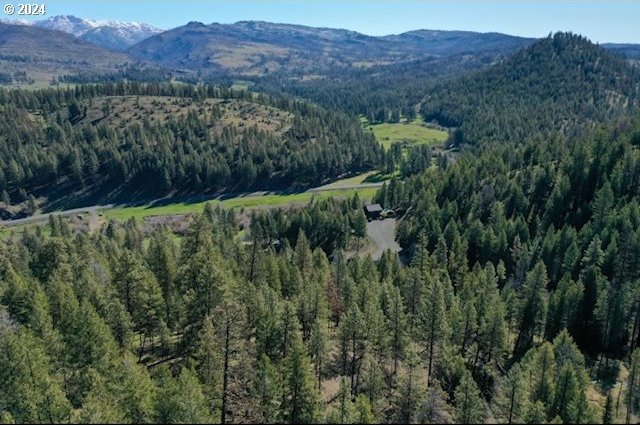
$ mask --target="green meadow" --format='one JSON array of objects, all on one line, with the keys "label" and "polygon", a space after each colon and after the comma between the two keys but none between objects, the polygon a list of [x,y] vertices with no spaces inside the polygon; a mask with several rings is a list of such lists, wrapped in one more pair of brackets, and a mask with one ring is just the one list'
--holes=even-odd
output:
[{"label": "green meadow", "polygon": [[443,130],[427,127],[420,117],[408,123],[405,118],[399,123],[392,123],[370,124],[364,117],[360,117],[364,127],[372,132],[380,144],[387,150],[395,143],[405,142],[411,145],[420,145],[425,144],[431,146],[435,146],[440,145],[446,141],[448,137],[448,132]]},{"label": "green meadow", "polygon": [[200,212],[204,209],[205,204],[209,202],[213,205],[220,205],[232,209],[247,209],[268,206],[285,206],[297,203],[303,204],[315,199],[320,200],[332,197],[351,197],[357,192],[362,199],[369,199],[373,197],[378,189],[377,187],[368,187],[355,189],[337,189],[314,192],[305,192],[290,194],[274,194],[241,196],[222,200],[216,199],[192,203],[177,203],[158,206],[119,207],[103,211],[104,216],[109,219],[124,221],[132,217],[139,219],[150,216],[177,215]]}]

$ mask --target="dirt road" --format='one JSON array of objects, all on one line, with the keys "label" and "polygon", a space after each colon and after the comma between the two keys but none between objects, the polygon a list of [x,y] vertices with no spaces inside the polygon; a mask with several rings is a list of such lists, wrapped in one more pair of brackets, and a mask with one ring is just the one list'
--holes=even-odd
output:
[{"label": "dirt road", "polygon": [[[77,214],[107,210],[115,207],[115,204],[109,204],[105,205],[97,205],[49,213],[39,214],[24,218],[8,220],[0,220],[0,224],[9,227],[45,222],[48,220],[50,215],[54,215],[71,216]],[[360,189],[383,186],[381,181],[374,183],[365,183],[341,186],[335,186],[327,185],[309,189],[308,192],[319,192],[337,190]],[[258,191],[260,192],[249,192],[234,194],[233,197],[248,196],[258,196],[267,195],[279,192]],[[149,203],[153,204],[158,201],[166,201],[168,198],[160,198]],[[218,198],[211,198],[212,200]]]},{"label": "dirt road", "polygon": [[402,247],[395,241],[396,231],[396,219],[390,218],[382,220],[375,220],[367,223],[367,234],[371,240],[375,243],[376,249],[372,255],[373,260],[379,260],[385,250],[391,250],[395,252],[400,252]]},{"label": "dirt road", "polygon": [[95,213],[102,210],[113,208],[114,204],[107,204],[109,205],[92,206],[67,210],[63,211],[43,214],[39,214],[24,218],[19,219],[7,220],[4,221],[0,220],[0,224],[10,227],[47,221],[51,215],[71,216],[76,214],[91,213]]}]

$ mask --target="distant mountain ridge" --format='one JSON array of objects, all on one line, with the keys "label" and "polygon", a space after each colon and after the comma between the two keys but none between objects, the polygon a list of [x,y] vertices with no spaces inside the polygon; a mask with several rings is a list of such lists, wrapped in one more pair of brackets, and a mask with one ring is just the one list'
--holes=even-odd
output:
[{"label": "distant mountain ridge", "polygon": [[151,36],[162,32],[162,30],[153,26],[143,23],[102,20],[85,19],[76,17],[71,15],[59,15],[43,20],[34,21],[18,20],[5,20],[4,23],[31,26],[51,30],[61,31],[75,36],[83,40],[114,50],[124,51],[129,47]]},{"label": "distant mountain ridge", "polygon": [[0,23],[0,72],[3,76],[4,84],[19,83],[48,83],[64,75],[74,75],[94,73],[111,73],[136,61],[124,52],[116,51],[102,47],[61,31],[53,31],[33,26],[15,25]]},{"label": "distant mountain ridge", "polygon": [[[421,61],[432,63],[434,58],[441,64],[451,59],[451,64],[464,63],[492,64],[533,44],[537,39],[496,33],[482,33],[467,31],[418,30],[395,35],[371,36],[344,29],[322,28],[257,21],[242,21],[230,24],[192,22],[167,31],[142,23],[84,19],[65,14],[38,21],[5,20],[0,22],[22,26],[20,36],[25,38],[31,29],[48,30],[65,33],[105,49],[126,53],[126,57],[120,56],[121,63],[139,62],[173,71],[185,71],[193,73],[259,77],[271,74],[298,76],[340,74],[343,69],[372,69],[376,66],[399,65]],[[37,38],[58,40],[60,35],[38,32],[29,37],[31,43],[36,43],[39,54],[58,61],[60,53],[48,47],[49,43],[37,43]],[[605,48],[636,60],[640,59],[640,44],[602,44]],[[26,58],[33,56],[27,49],[9,53],[0,43],[0,56],[18,54]],[[92,55],[105,56],[104,52],[97,50],[80,57],[90,65],[94,61]],[[68,52],[70,60],[78,60],[80,56],[69,51],[63,46],[61,52],[63,58]],[[52,67],[47,75],[60,75],[64,73]]]},{"label": "distant mountain ridge", "polygon": [[528,38],[493,32],[487,33],[464,31],[422,30],[414,30],[396,35],[392,35],[381,37],[387,40],[408,44],[415,49],[424,49],[432,54],[443,56],[450,56],[467,53],[473,53],[493,51],[506,54],[525,47],[536,41],[536,38]]},{"label": "distant mountain ridge", "polygon": [[510,54],[531,43],[535,40],[496,33],[485,34],[459,31],[436,31],[422,30],[396,35],[376,37],[342,29],[322,28],[254,21],[241,21],[233,24],[205,24],[194,22],[153,36],[133,46],[128,50],[131,55],[142,60],[158,62],[167,67],[202,71],[209,68],[247,74],[257,74],[334,66],[367,66],[414,60],[432,56],[451,56],[466,52],[472,54]]},{"label": "distant mountain ridge", "polygon": [[115,65],[132,61],[124,52],[116,52],[78,38],[61,31],[53,31],[34,26],[14,25],[0,23],[0,56],[4,57],[11,56],[22,62],[37,62],[79,63],[100,65],[105,64]]}]

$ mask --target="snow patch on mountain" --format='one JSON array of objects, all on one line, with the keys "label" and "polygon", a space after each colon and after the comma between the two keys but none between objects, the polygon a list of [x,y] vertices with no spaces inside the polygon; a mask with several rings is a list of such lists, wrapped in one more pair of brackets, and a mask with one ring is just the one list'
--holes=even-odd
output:
[{"label": "snow patch on mountain", "polygon": [[97,20],[80,18],[70,15],[58,15],[44,20],[34,21],[23,20],[19,19],[3,20],[5,23],[21,25],[36,26],[44,29],[61,31],[68,33],[85,40],[111,49],[119,50],[123,50],[151,36],[164,31],[158,28],[144,23],[107,20]]}]

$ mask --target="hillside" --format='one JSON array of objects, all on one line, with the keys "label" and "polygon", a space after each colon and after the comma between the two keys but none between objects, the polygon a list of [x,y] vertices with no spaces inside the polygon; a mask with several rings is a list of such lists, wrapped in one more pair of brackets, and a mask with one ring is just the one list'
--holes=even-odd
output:
[{"label": "hillside", "polygon": [[58,15],[42,20],[33,21],[19,20],[5,20],[6,23],[11,24],[30,26],[51,30],[64,32],[75,36],[81,39],[108,49],[123,51],[132,45],[162,31],[158,28],[143,23],[102,20],[84,19],[69,15]]},{"label": "hillside", "polygon": [[391,59],[390,50],[393,44],[350,31],[312,28],[300,26],[274,24],[263,22],[239,22],[233,25],[213,24],[209,25],[193,22],[185,26],[164,32],[135,45],[128,51],[139,59],[157,62],[165,66],[177,69],[205,70],[210,68],[245,74],[256,74],[295,69],[299,71],[331,65],[343,65],[347,62],[356,62],[369,63],[375,61]]},{"label": "hillside", "polygon": [[[597,44],[569,32],[536,40],[495,33],[422,30],[376,38],[346,30],[246,21],[226,25],[193,23],[149,37],[120,52],[149,28],[139,24],[59,16],[31,25],[0,25],[0,424],[155,424],[640,424],[640,70],[638,45]],[[510,5],[494,1],[448,9],[431,2],[336,2],[313,18],[345,22],[361,19],[381,31],[417,19],[482,26],[541,28],[552,23],[575,28],[596,21],[592,34],[615,34],[601,6],[569,16],[545,11],[568,11],[568,5]],[[107,15],[148,16],[167,24],[188,13],[225,19],[241,14],[271,17],[274,3],[288,20],[308,11],[287,2],[199,2],[153,9],[131,4]],[[633,30],[640,2],[625,21]]]},{"label": "hillside", "polygon": [[417,31],[396,36],[374,37],[347,30],[247,21],[228,25],[218,24],[205,25],[195,22],[151,37],[132,47],[129,52],[139,59],[158,62],[168,67],[181,69],[206,70],[210,67],[223,71],[253,75],[261,75],[278,71],[294,71],[298,73],[348,67],[364,67],[410,61],[431,56],[449,56],[460,54],[510,53],[527,44],[531,40],[499,34],[483,34],[466,32]]},{"label": "hillside", "polygon": [[112,51],[80,39],[61,31],[53,31],[32,26],[0,24],[0,73],[26,73],[28,77],[34,80],[46,82],[50,80],[52,76],[85,71],[111,71],[124,64],[134,62],[126,53]]},{"label": "hillside", "polygon": [[482,33],[467,31],[450,31],[428,30],[427,29],[406,32],[401,34],[382,37],[383,39],[393,41],[417,52],[421,50],[433,55],[444,56],[454,56],[462,54],[469,54],[473,55],[491,53],[509,54],[533,43],[536,39],[520,37],[497,33]]},{"label": "hillside", "polygon": [[535,134],[546,135],[555,132],[570,134],[585,126],[608,121],[637,109],[640,96],[640,70],[626,61],[623,57],[612,53],[580,36],[564,33],[557,33],[538,42],[489,69],[437,84],[430,90],[421,103],[421,112],[427,122],[432,120],[449,127],[459,127],[458,140],[472,143],[484,140],[511,140],[520,141]]},{"label": "hillside", "polygon": [[382,151],[372,135],[362,130],[358,120],[336,112],[331,112],[307,103],[209,87],[121,83],[117,85],[86,86],[78,90],[61,91],[47,90],[30,93],[15,91],[0,91],[0,185],[14,205],[36,196],[51,206],[52,201],[74,206],[101,202],[141,200],[167,195],[182,195],[265,189],[294,189],[322,183],[326,179],[350,172],[369,170],[380,162]]}]

